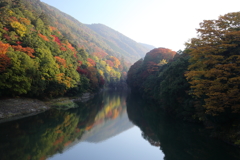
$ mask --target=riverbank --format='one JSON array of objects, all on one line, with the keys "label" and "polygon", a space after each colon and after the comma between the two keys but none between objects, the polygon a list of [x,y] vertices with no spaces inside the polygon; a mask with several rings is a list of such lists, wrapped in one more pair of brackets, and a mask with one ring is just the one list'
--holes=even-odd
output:
[{"label": "riverbank", "polygon": [[72,105],[74,101],[78,101],[85,102],[94,97],[94,94],[86,93],[85,92],[82,96],[78,97],[74,97],[68,98],[70,97],[65,97],[54,99],[53,99],[46,101],[42,101],[37,99],[23,98],[12,98],[0,100],[0,123],[9,121],[37,114],[43,112],[52,108],[62,108],[66,109],[64,104],[67,104],[72,103]]}]

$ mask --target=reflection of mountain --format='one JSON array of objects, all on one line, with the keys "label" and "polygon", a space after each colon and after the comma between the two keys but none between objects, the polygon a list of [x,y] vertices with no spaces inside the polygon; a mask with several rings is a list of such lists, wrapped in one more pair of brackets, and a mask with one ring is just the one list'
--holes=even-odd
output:
[{"label": "reflection of mountain", "polygon": [[128,120],[126,113],[126,93],[115,93],[117,92],[107,93],[98,94],[93,100],[84,103],[78,102],[75,103],[80,107],[67,110],[50,110],[40,114],[15,121],[0,124],[0,160],[8,160],[12,159],[25,160],[30,159],[43,160],[57,153],[61,153],[84,140],[86,141],[97,142],[101,141],[118,134],[132,127],[132,125]]},{"label": "reflection of mountain", "polygon": [[93,128],[89,131],[86,131],[83,135],[81,139],[82,140],[90,142],[97,143],[105,140],[115,136],[133,127],[133,124],[130,122],[126,113],[126,108],[124,108],[124,110],[123,114],[119,116],[115,119],[109,119],[100,124]]}]

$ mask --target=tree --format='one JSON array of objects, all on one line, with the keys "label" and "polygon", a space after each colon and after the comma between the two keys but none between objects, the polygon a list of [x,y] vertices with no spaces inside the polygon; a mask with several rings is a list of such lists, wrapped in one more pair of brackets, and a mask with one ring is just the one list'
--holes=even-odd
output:
[{"label": "tree", "polygon": [[216,20],[206,20],[200,24],[200,28],[197,30],[198,34],[198,38],[192,38],[190,42],[186,44],[188,50],[191,57],[190,60],[189,72],[185,74],[187,79],[191,85],[192,90],[192,94],[199,98],[204,99],[205,105],[206,113],[213,115],[217,115],[222,112],[226,112],[230,111],[239,113],[240,109],[240,91],[239,93],[240,85],[240,53],[239,55],[240,47],[240,12],[236,12],[234,13],[229,13],[223,16],[221,16]]},{"label": "tree", "polygon": [[7,52],[10,45],[8,43],[6,44],[1,41],[0,42],[0,54],[6,54],[6,52]]},{"label": "tree", "polygon": [[0,54],[0,73],[5,71],[11,64],[11,59],[5,54]]},{"label": "tree", "polygon": [[27,29],[26,26],[16,21],[14,21],[10,23],[11,27],[16,30],[16,32],[20,35],[18,36],[23,37],[25,34]]}]

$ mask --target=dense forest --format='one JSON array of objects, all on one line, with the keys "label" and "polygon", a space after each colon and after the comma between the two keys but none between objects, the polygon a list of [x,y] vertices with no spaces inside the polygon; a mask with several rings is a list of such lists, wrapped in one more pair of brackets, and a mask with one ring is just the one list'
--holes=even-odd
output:
[{"label": "dense forest", "polygon": [[197,30],[198,35],[186,43],[186,47],[184,51],[179,51],[175,53],[168,49],[162,48],[155,49],[147,53],[144,59],[140,59],[129,69],[127,81],[133,92],[137,93],[149,101],[153,101],[158,104],[159,108],[162,108],[176,117],[187,121],[203,123],[208,129],[212,129],[212,135],[223,139],[236,145],[240,145],[240,137],[239,133],[240,127],[239,123],[240,105],[239,93],[240,85],[240,25],[240,12],[230,13],[220,17],[216,20],[206,20],[202,22]]},{"label": "dense forest", "polygon": [[[129,39],[122,35],[118,42],[120,44],[124,44],[126,39],[133,44],[128,45],[124,48],[111,42],[85,25],[79,22],[75,19],[64,13],[38,0],[2,0],[0,3],[0,12],[1,16],[0,27],[0,97],[9,96],[46,97],[53,97],[65,95],[70,96],[79,95],[85,92],[95,92],[105,87],[124,87],[127,71],[131,63],[142,57],[148,50],[134,41]],[[117,31],[111,30],[113,34]]]}]

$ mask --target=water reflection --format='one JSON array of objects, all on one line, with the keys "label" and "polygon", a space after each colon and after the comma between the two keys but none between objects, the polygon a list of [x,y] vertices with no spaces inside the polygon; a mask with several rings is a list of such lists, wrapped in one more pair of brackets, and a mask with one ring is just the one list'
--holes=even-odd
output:
[{"label": "water reflection", "polygon": [[[75,102],[80,107],[66,110],[61,110],[57,109],[48,111],[44,113],[12,122],[4,123],[0,124],[0,160],[42,160],[49,159],[53,160],[80,159],[113,159],[117,160],[128,159],[146,159],[150,160],[159,159],[163,159],[165,153],[165,160],[202,160],[225,159],[238,160],[240,156],[240,150],[219,141],[208,138],[207,133],[204,133],[201,126],[177,122],[160,111],[154,106],[144,104],[139,98],[132,95],[128,96],[126,104],[126,92],[112,92],[108,91],[98,95],[92,100],[85,103]],[[142,130],[142,136],[137,127],[133,127],[133,124],[129,122],[128,118]]]},{"label": "water reflection", "polygon": [[129,119],[141,129],[143,138],[147,140],[151,145],[158,147],[162,150],[165,155],[165,160],[205,160],[222,159],[240,160],[240,149],[235,148],[217,140],[209,138],[207,133],[203,130],[202,126],[198,126],[194,124],[188,124],[177,121],[160,111],[157,107],[153,105],[145,104],[136,96],[130,95],[127,100],[127,110]]},{"label": "water reflection", "polygon": [[95,142],[95,143],[103,141],[120,133],[132,127],[133,126],[128,120],[126,113],[125,93],[121,94],[115,92],[111,93],[106,93],[100,94],[92,100],[85,103],[77,102],[75,103],[80,107],[67,110],[51,110],[41,114],[15,121],[6,123],[0,124],[0,160],[43,160],[57,153],[61,153],[72,146],[77,144],[82,141]]}]

